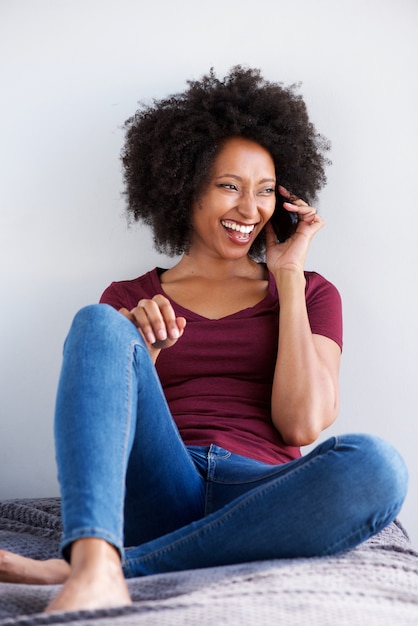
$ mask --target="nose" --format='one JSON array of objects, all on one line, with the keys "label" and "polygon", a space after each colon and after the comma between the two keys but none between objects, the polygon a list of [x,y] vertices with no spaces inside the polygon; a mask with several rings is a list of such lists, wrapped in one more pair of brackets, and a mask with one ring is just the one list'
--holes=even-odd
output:
[{"label": "nose", "polygon": [[258,209],[257,205],[256,198],[252,193],[247,192],[241,197],[240,202],[238,207],[238,211],[245,219],[250,220],[256,218],[258,214]]}]

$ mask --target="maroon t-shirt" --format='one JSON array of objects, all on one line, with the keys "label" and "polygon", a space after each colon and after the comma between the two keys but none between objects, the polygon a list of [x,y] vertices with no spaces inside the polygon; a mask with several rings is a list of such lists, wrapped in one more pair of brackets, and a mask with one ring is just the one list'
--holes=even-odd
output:
[{"label": "maroon t-shirt", "polygon": [[[300,448],[285,445],[271,419],[271,391],[277,353],[279,303],[275,279],[270,273],[268,294],[256,305],[220,319],[208,319],[189,310],[170,300],[177,316],[186,317],[187,325],[183,336],[172,348],[160,351],[156,366],[171,412],[186,445],[207,446],[213,443],[232,452],[271,464],[279,464],[300,457]],[[312,332],[330,337],[342,348],[342,329],[341,300],[338,292],[333,285],[317,273],[305,272],[307,309]],[[129,310],[136,306],[140,299],[164,293],[159,278],[163,270],[157,268],[133,280],[112,283],[104,292],[100,301],[111,305],[117,309],[124,307]]]}]

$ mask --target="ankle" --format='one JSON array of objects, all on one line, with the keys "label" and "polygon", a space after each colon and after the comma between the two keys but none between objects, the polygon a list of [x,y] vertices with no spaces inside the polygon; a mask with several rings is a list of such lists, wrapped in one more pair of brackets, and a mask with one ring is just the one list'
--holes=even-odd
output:
[{"label": "ankle", "polygon": [[102,567],[105,565],[114,566],[121,570],[121,560],[119,552],[113,545],[102,539],[94,537],[86,537],[75,541],[71,547],[71,569],[80,569]]},{"label": "ankle", "polygon": [[45,612],[88,609],[108,608],[128,605],[132,603],[127,585],[123,575],[120,556],[118,550],[104,540],[95,538],[84,538],[74,542],[71,548],[71,573],[67,581],[54,600],[48,606]]}]

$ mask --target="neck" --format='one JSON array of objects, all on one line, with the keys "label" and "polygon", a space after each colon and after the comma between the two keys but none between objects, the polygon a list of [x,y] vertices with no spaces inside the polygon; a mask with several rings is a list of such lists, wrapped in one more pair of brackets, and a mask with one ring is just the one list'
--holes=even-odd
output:
[{"label": "neck", "polygon": [[197,254],[191,252],[184,254],[180,261],[171,269],[184,275],[197,277],[201,276],[207,279],[218,280],[239,277],[254,277],[263,272],[263,268],[255,261],[247,256],[235,260],[214,258],[210,259],[206,256],[202,258]]}]

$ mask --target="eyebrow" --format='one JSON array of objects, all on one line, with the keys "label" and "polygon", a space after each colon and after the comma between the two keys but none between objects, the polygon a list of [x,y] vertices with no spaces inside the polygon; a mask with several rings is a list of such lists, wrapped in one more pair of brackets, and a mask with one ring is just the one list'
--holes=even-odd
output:
[{"label": "eyebrow", "polygon": [[[239,181],[243,181],[242,177],[238,176],[239,175],[229,173],[225,173],[218,176],[217,176],[215,180],[222,178],[228,177],[229,178],[233,178]],[[260,183],[258,184],[271,182],[273,183],[277,182],[275,178],[264,178],[257,182],[259,182]]]}]

